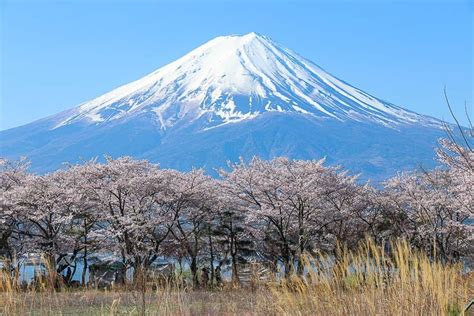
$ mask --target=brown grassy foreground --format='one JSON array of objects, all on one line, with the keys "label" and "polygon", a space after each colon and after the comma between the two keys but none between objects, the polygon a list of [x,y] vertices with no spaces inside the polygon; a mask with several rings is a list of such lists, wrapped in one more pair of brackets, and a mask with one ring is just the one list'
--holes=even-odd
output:
[{"label": "brown grassy foreground", "polygon": [[[307,259],[306,268],[307,272],[303,278],[294,276],[284,280],[255,284],[248,288],[234,288],[227,286],[217,290],[188,290],[171,286],[153,291],[149,289],[145,295],[145,305],[147,315],[281,315],[473,315],[472,311],[464,311],[465,307],[474,296],[474,274],[461,274],[461,265],[444,265],[438,262],[431,262],[424,254],[412,251],[406,242],[399,242],[393,245],[393,254],[389,259],[373,242],[368,241],[355,254],[341,249],[338,264],[329,264],[327,260]],[[92,289],[51,291],[46,288],[38,290],[21,291],[15,288],[10,279],[3,276],[0,286],[0,313],[7,315],[140,315],[143,307],[141,293],[131,290],[117,289],[110,291]]]}]

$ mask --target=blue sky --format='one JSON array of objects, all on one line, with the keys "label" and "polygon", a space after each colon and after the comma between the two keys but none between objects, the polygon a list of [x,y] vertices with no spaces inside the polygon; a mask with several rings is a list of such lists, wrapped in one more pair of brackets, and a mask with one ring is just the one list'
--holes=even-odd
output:
[{"label": "blue sky", "polygon": [[447,119],[449,115],[443,99],[443,88],[446,84],[452,104],[459,116],[463,116],[465,100],[468,105],[468,112],[473,113],[473,4],[467,0],[435,1],[178,1],[78,1],[10,1],[0,0],[0,61],[0,130],[15,127],[75,106],[140,77],[176,59],[205,42],[219,35],[247,33],[253,31],[266,35],[318,64],[334,75],[376,96],[415,111]]}]

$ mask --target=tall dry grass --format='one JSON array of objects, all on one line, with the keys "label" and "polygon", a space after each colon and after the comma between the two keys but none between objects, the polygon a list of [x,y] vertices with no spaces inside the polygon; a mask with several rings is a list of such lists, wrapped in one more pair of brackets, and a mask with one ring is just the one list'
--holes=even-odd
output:
[{"label": "tall dry grass", "polygon": [[331,264],[331,259],[323,255],[315,257],[306,257],[305,264],[307,273],[304,278],[292,277],[270,287],[274,299],[275,309],[278,314],[361,315],[463,315],[465,307],[474,297],[473,274],[463,274],[461,265],[444,265],[437,261],[431,261],[424,253],[412,250],[406,241],[398,241],[391,246],[393,252],[389,258],[381,247],[376,246],[371,240],[367,240],[355,253],[340,248],[337,263]]},{"label": "tall dry grass", "polygon": [[[399,241],[392,244],[390,257],[369,239],[356,251],[352,252],[340,247],[337,253],[337,259],[321,254],[306,257],[304,261],[305,272],[303,276],[292,276],[287,279],[263,282],[255,280],[250,288],[236,288],[229,285],[217,290],[191,290],[171,284],[153,291],[149,288],[145,295],[146,315],[249,315],[253,314],[270,315],[471,315],[463,309],[474,296],[474,279],[472,274],[462,273],[461,265],[444,265],[439,262],[433,262],[423,253],[415,251],[404,241]],[[138,315],[142,313],[140,293],[132,289],[116,288],[109,290],[87,289],[68,289],[52,290],[47,279],[36,287],[25,290],[18,288],[15,278],[3,273],[0,277],[0,313],[7,315],[22,315],[26,314],[49,315],[75,314],[80,315]]]}]

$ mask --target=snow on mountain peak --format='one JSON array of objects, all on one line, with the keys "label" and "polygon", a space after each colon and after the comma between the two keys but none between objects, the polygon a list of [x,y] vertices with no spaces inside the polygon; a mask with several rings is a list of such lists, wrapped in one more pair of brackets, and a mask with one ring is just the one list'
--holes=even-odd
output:
[{"label": "snow on mountain peak", "polygon": [[417,123],[438,125],[435,120],[406,110],[376,98],[334,77],[318,66],[262,35],[253,32],[243,35],[221,36],[213,39],[173,62],[140,79],[120,87],[110,92],[83,104],[62,116],[55,128],[77,122],[104,124],[111,121],[130,119],[138,115],[151,114],[163,130],[181,121],[192,122],[198,119],[204,119],[205,124],[204,129],[253,118],[264,112],[292,112],[315,117],[328,118],[343,121],[347,120],[368,121],[388,126]]}]

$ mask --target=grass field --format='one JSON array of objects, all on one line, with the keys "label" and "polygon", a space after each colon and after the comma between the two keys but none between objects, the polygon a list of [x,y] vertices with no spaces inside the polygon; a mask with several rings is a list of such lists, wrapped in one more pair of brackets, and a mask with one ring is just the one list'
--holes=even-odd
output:
[{"label": "grass field", "polygon": [[11,280],[4,275],[0,287],[0,313],[7,315],[206,315],[408,315],[473,315],[473,311],[465,309],[470,300],[474,299],[474,273],[462,273],[461,265],[444,265],[438,262],[432,262],[423,253],[415,252],[404,242],[398,242],[393,247],[393,252],[389,259],[379,248],[369,241],[356,252],[341,251],[337,264],[325,264],[326,260],[317,260],[309,256],[305,264],[307,273],[302,277],[294,276],[286,279],[261,282],[256,281],[249,287],[237,287],[227,284],[217,289],[201,289],[195,290],[174,286],[169,286],[155,290],[147,289],[145,293],[131,289],[118,288],[110,290],[86,289],[70,289],[52,290],[45,286],[41,289],[22,291],[16,288]]}]

